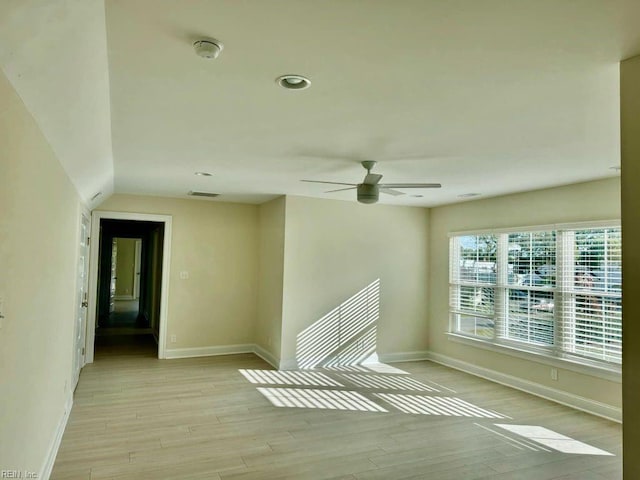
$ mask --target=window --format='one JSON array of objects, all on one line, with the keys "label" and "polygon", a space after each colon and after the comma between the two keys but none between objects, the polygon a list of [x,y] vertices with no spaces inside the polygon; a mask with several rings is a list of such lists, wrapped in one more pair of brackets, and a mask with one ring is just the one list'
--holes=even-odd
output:
[{"label": "window", "polygon": [[554,315],[556,280],[556,231],[538,231],[536,232],[513,233],[507,234],[507,280],[506,284],[507,300],[504,315],[504,337],[510,339],[540,345],[550,346],[554,344],[555,324]]},{"label": "window", "polygon": [[621,230],[619,226],[591,225],[587,228],[542,228],[538,230],[493,232],[481,234],[452,235],[450,250],[450,307],[452,332],[496,344],[501,344],[550,356],[579,358],[616,363],[621,363],[622,314],[621,309]]},{"label": "window", "polygon": [[496,276],[496,237],[492,235],[476,236],[470,236],[458,237],[457,248],[455,254],[455,264],[458,268],[453,268],[451,274],[456,288],[451,288],[451,302],[456,321],[456,331],[463,333],[484,337],[493,338],[495,333],[495,298]]},{"label": "window", "polygon": [[562,316],[566,318],[563,331],[561,348],[567,352],[593,358],[620,363],[622,354],[622,307],[621,232],[619,228],[604,228],[567,231],[565,240],[567,244],[565,273],[561,287],[564,295]]}]

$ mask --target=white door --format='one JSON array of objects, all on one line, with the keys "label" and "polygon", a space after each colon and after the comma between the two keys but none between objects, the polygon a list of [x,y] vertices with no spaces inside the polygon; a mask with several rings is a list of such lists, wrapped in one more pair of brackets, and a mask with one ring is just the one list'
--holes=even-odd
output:
[{"label": "white door", "polygon": [[82,213],[80,233],[80,246],[77,276],[78,300],[77,316],[74,331],[74,344],[73,389],[77,384],[81,368],[84,366],[85,359],[86,326],[87,320],[88,298],[88,280],[89,252],[90,218]]},{"label": "white door", "polygon": [[134,277],[133,292],[133,296],[135,300],[139,299],[140,295],[140,283],[141,261],[141,248],[142,240],[137,238],[135,242],[134,263]]}]

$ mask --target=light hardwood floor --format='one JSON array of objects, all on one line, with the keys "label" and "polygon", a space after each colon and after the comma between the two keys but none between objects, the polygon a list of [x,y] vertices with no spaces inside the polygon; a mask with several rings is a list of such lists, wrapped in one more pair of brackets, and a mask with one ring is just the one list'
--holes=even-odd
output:
[{"label": "light hardwood floor", "polygon": [[[324,479],[499,479],[613,480],[621,478],[621,426],[427,361],[392,365],[407,373],[351,369],[290,373],[276,372],[254,355],[243,355],[158,361],[151,345],[97,348],[95,363],[84,368],[75,396],[74,404],[51,479],[211,479],[215,480]],[[524,435],[508,425],[543,426]],[[549,447],[548,439],[556,434],[564,435]],[[590,448],[602,449],[578,453],[562,453],[568,449],[580,451]]]}]

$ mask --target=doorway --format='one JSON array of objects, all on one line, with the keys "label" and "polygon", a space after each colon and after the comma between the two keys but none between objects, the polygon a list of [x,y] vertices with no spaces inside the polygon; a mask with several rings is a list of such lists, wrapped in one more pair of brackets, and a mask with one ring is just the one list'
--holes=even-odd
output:
[{"label": "doorway", "polygon": [[140,341],[148,351],[153,345],[153,355],[164,359],[165,331],[167,312],[168,274],[170,250],[171,216],[109,212],[94,212],[92,230],[98,244],[91,252],[89,318],[87,336],[87,362],[93,362],[96,349],[103,353],[117,345],[132,345]]},{"label": "doorway", "polygon": [[[101,227],[100,257],[98,287],[98,321],[96,334],[107,333],[132,333],[144,331],[152,333],[150,316],[151,308],[141,308],[140,283],[144,281],[143,292],[147,290],[145,284],[151,280],[155,289],[159,286],[159,282],[153,282],[154,276],[158,274],[153,263],[145,261],[143,272],[142,251],[151,259],[156,255],[161,265],[162,250],[156,249],[149,256],[149,250],[153,245],[149,240],[154,234],[163,235],[163,225],[152,222],[113,221],[103,220]],[[155,292],[155,298],[159,300],[159,294]],[[158,308],[154,308],[153,312],[157,315]],[[143,294],[142,301],[148,301]],[[134,236],[140,234],[140,239]],[[127,235],[134,235],[131,239]],[[113,237],[113,231],[117,236]]]}]

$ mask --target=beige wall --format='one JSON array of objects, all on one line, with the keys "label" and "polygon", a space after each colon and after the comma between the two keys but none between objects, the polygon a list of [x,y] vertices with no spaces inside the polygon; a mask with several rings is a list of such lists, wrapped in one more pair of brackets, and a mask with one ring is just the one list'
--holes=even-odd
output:
[{"label": "beige wall", "polygon": [[125,238],[117,238],[116,276],[117,276],[115,296],[131,297],[133,294],[133,287],[135,271],[135,239]]},{"label": "beige wall", "polygon": [[0,469],[26,470],[39,473],[53,443],[58,425],[64,414],[66,401],[70,396],[74,329],[76,265],[79,246],[79,199],[75,189],[34,121],[4,75],[0,73],[0,231],[0,296],[3,300],[2,312],[5,316],[0,331]]},{"label": "beige wall", "polygon": [[287,196],[286,203],[282,345],[282,355],[285,365],[293,367],[296,354],[296,336],[375,280],[380,279],[380,314],[377,337],[377,349],[380,354],[421,351],[426,350],[427,340],[428,250],[429,218],[427,209],[378,205],[366,205],[350,202]]},{"label": "beige wall", "polygon": [[550,380],[550,366],[484,350],[450,341],[446,333],[449,327],[448,300],[449,267],[448,263],[449,245],[448,232],[501,227],[511,227],[620,218],[620,190],[618,177],[603,180],[482,200],[473,201],[431,209],[430,268],[430,299],[429,350],[449,357],[594,400],[616,407],[621,407],[621,384],[560,369],[558,382]]},{"label": "beige wall", "polygon": [[285,197],[278,198],[259,206],[259,272],[258,305],[258,315],[255,342],[269,353],[275,361],[279,360],[281,351],[283,289],[284,259],[285,207]]},{"label": "beige wall", "polygon": [[640,479],[640,460],[637,455],[640,450],[640,412],[637,407],[640,403],[640,325],[637,320],[640,316],[640,304],[637,300],[640,296],[640,249],[640,223],[638,219],[640,210],[640,190],[637,185],[640,174],[640,55],[621,63],[621,121],[622,143],[622,199],[623,245],[624,252],[623,259],[623,310],[624,314],[623,345],[623,421],[624,479]]},{"label": "beige wall", "polygon": [[[258,206],[251,205],[195,200],[126,195],[114,195],[101,205],[100,210],[111,211],[172,215],[172,245],[170,269],[167,340],[168,349],[246,344],[254,342],[255,320],[257,316],[258,272]],[[189,279],[180,279],[181,271],[188,271]],[[170,343],[170,335],[176,335],[176,343]]]}]

